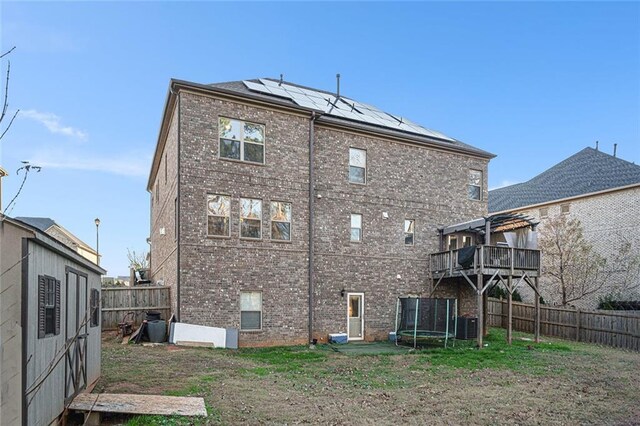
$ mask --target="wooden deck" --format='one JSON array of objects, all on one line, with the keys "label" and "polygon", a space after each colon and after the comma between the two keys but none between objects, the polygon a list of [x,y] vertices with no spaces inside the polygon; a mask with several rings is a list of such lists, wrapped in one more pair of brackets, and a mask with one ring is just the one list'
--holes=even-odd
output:
[{"label": "wooden deck", "polygon": [[203,398],[199,397],[176,397],[170,396],[148,395],[116,394],[94,394],[84,393],[75,397],[69,407],[70,410],[98,413],[114,413],[148,415],[208,416]]},{"label": "wooden deck", "polygon": [[492,276],[497,273],[504,277],[510,276],[515,277],[538,277],[540,273],[540,251],[536,250],[484,245],[477,245],[472,258],[463,265],[459,262],[460,254],[464,249],[453,250],[431,254],[430,270],[432,275],[435,279],[461,276],[463,275],[479,274]]}]

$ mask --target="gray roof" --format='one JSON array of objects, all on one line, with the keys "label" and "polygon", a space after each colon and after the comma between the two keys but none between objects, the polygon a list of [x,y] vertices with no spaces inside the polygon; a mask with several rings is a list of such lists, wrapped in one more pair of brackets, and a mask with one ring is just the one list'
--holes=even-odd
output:
[{"label": "gray roof", "polygon": [[640,183],[640,166],[591,148],[586,148],[568,158],[526,182],[513,185],[489,191],[488,206],[489,212],[496,212],[516,209],[522,207],[596,192]]},{"label": "gray roof", "polygon": [[[440,145],[446,147],[462,150],[488,158],[493,158],[495,155],[481,149],[477,148],[440,133],[441,137],[433,136],[431,137],[403,131],[384,126],[380,126],[360,121],[351,120],[333,115],[323,115],[319,121],[344,125],[349,125],[363,130],[386,133],[392,136],[414,139],[417,142],[421,142]],[[249,89],[243,81],[232,81],[210,84],[207,86],[234,92],[271,102],[276,102],[298,108],[301,108],[292,99]],[[289,82],[282,82],[289,85],[330,95],[335,96],[334,93],[308,87]],[[260,83],[260,79],[246,80],[253,83]],[[262,79],[264,80],[279,81],[272,79]],[[440,132],[432,132],[436,135]]]},{"label": "gray roof", "polygon": [[55,221],[49,218],[35,217],[15,217],[14,219],[18,220],[44,232],[52,226],[56,224]]}]

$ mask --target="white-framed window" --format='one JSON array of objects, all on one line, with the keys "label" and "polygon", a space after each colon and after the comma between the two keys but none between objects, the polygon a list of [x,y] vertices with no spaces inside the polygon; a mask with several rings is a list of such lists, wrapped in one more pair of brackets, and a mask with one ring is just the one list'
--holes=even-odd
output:
[{"label": "white-framed window", "polygon": [[458,246],[458,241],[457,236],[452,236],[451,234],[448,238],[448,250],[457,250]]},{"label": "white-framed window", "polygon": [[545,208],[540,208],[539,212],[540,218],[546,218],[548,217],[548,213],[549,211],[548,207],[543,207]]},{"label": "white-framed window", "polygon": [[472,245],[472,241],[473,241],[471,236],[462,236],[462,247],[468,247]]},{"label": "white-framed window", "polygon": [[265,129],[264,125],[222,117],[219,117],[219,157],[222,158],[260,164],[264,164],[265,154]]},{"label": "white-framed window", "polygon": [[250,239],[262,239],[262,200],[258,199],[244,198],[240,198],[240,237]]},{"label": "white-framed window", "polygon": [[568,214],[570,211],[570,204],[561,204],[560,209],[561,214]]},{"label": "white-framed window", "polygon": [[411,219],[405,219],[404,224],[404,235],[405,245],[414,245],[415,222],[415,220]]},{"label": "white-framed window", "polygon": [[349,181],[353,183],[366,184],[366,174],[367,154],[366,150],[359,149],[355,148],[349,148]]},{"label": "white-framed window", "polygon": [[271,201],[270,209],[271,227],[271,240],[287,241],[291,241],[291,212],[292,210],[291,203],[276,201]]},{"label": "white-framed window", "polygon": [[478,170],[470,169],[469,171],[468,184],[468,195],[469,199],[474,200],[482,200],[482,189],[483,175],[482,171]]},{"label": "white-framed window", "polygon": [[362,214],[351,214],[351,225],[350,240],[353,242],[362,242]]},{"label": "white-framed window", "polygon": [[[228,237],[230,236],[230,197],[225,195],[213,194],[207,194],[207,232],[209,236]],[[176,200],[176,208],[177,206],[177,198]]]},{"label": "white-framed window", "polygon": [[262,292],[258,291],[252,291],[250,292],[240,292],[240,330],[262,330]]}]

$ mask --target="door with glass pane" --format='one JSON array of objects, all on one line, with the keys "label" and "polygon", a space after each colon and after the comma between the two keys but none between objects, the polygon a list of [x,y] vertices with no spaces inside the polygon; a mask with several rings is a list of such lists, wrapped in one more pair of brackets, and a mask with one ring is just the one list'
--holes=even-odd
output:
[{"label": "door with glass pane", "polygon": [[348,322],[348,340],[363,340],[364,336],[364,293],[348,293],[347,298]]}]

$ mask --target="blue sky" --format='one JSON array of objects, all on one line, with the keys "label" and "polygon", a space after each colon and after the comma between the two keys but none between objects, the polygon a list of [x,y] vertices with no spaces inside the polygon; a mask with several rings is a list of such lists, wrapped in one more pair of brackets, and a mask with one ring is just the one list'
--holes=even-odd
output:
[{"label": "blue sky", "polygon": [[17,45],[11,56],[10,111],[23,111],[0,144],[0,163],[11,175],[3,180],[3,204],[7,205],[22,181],[15,173],[23,159],[44,167],[40,173],[31,174],[10,216],[50,216],[92,246],[95,242],[94,217],[100,217],[100,252],[110,275],[127,273],[126,248],[138,251],[149,249],[145,241],[149,233],[149,200],[146,183],[170,77],[205,83],[284,75],[288,81],[327,90],[335,89],[335,73],[341,72],[341,93],[497,154],[490,164],[489,188],[524,181],[598,140],[602,151],[611,152],[618,142],[618,156],[640,164],[640,3],[548,3],[470,2],[450,3],[227,3],[1,2],[0,9],[2,51]]}]

